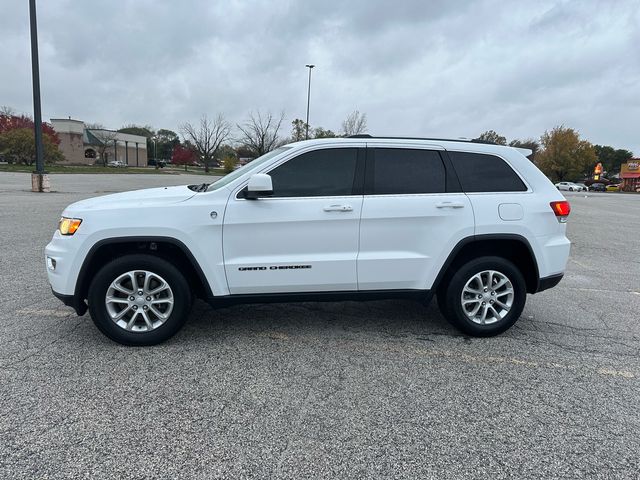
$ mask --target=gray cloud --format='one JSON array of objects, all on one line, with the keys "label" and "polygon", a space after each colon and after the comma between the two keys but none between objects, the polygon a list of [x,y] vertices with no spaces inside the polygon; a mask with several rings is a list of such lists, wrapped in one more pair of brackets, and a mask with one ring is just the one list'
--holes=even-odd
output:
[{"label": "gray cloud", "polygon": [[[560,123],[577,128],[589,141],[640,151],[640,54],[640,9],[637,1],[573,1],[507,2],[494,0],[468,1],[346,1],[301,2],[297,1],[161,2],[149,0],[91,1],[52,0],[38,3],[44,115],[48,117],[71,116],[116,127],[133,122],[175,129],[183,121],[197,119],[201,114],[222,112],[232,121],[241,122],[251,110],[285,111],[287,120],[304,116],[306,105],[306,62],[318,65],[313,72],[311,124],[339,130],[343,117],[356,108],[367,113],[372,134],[472,136],[491,128],[510,138],[536,136]],[[0,103],[25,111],[31,111],[27,2],[8,0],[0,17],[2,37]]]}]

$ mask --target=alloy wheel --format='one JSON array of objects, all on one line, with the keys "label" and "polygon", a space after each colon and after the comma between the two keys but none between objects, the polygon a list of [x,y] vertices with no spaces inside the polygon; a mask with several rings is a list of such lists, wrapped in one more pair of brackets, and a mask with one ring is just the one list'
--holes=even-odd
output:
[{"label": "alloy wheel", "polygon": [[109,316],[114,323],[125,330],[135,332],[146,332],[154,330],[164,324],[171,314],[174,304],[173,292],[169,284],[158,274],[144,270],[133,270],[122,274],[112,281],[107,290],[105,298],[105,305]]},{"label": "alloy wheel", "polygon": [[462,291],[461,298],[462,309],[465,314],[472,322],[482,325],[487,325],[495,323],[504,318],[512,308],[514,299],[514,288],[511,282],[507,276],[500,272],[495,270],[486,270],[475,274],[467,281]]}]

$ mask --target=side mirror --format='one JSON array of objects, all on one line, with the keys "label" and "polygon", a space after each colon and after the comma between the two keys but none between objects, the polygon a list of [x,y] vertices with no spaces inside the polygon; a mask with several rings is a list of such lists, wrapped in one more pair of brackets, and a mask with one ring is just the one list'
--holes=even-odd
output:
[{"label": "side mirror", "polygon": [[272,195],[273,191],[272,180],[269,174],[255,174],[250,177],[245,194],[245,199],[258,199],[258,198]]}]

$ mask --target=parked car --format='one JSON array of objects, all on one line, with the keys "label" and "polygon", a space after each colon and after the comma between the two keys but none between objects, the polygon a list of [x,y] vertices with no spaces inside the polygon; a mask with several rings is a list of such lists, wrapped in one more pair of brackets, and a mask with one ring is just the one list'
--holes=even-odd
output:
[{"label": "parked car", "polygon": [[606,190],[606,186],[602,183],[593,183],[590,188],[592,192],[593,191],[600,192],[605,192]]},{"label": "parked car", "polygon": [[436,294],[441,311],[452,324],[470,336],[494,336],[506,330],[519,319],[528,295],[556,286],[562,279],[571,246],[565,231],[571,206],[553,184],[517,148],[453,140],[360,137],[356,138],[317,139],[284,145],[211,184],[177,186],[133,191],[82,200],[67,207],[45,252],[45,262],[53,294],[82,315],[88,310],[97,327],[112,340],[129,345],[154,345],[174,335],[186,321],[194,296],[207,300],[213,307],[242,303],[284,301],[366,300],[398,297],[429,301]]},{"label": "parked car", "polygon": [[576,183],[576,185],[580,187],[582,190],[583,191],[589,191],[589,187],[583,183]]},{"label": "parked car", "polygon": [[115,160],[107,163],[108,166],[111,167],[117,167],[115,168],[125,167],[128,165],[120,160]]},{"label": "parked car", "polygon": [[165,160],[159,159],[158,160],[154,159],[148,159],[148,163],[147,161],[148,166],[151,166],[156,167],[156,165],[160,168],[164,168],[167,164],[167,162]]},{"label": "parked car", "polygon": [[584,189],[580,186],[572,182],[559,182],[555,184],[555,185],[558,190],[571,191],[581,191]]},{"label": "parked car", "polygon": [[606,191],[620,191],[620,184],[611,184],[606,186]]}]

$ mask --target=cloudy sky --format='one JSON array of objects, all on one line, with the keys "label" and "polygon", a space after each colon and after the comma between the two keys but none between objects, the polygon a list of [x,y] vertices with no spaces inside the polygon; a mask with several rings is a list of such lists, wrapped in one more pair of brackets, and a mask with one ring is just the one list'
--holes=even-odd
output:
[{"label": "cloudy sky", "polygon": [[[490,128],[511,139],[537,136],[559,123],[576,128],[588,141],[630,149],[640,156],[640,0],[573,1],[335,0],[224,0],[170,0],[39,0],[38,9],[43,117],[71,117],[116,128],[131,122],[178,130],[179,123],[222,112],[232,122],[241,122],[250,111],[285,112],[287,134],[291,119],[305,117],[308,63],[313,63],[310,124],[338,130],[347,113],[357,109],[367,114],[370,133],[419,136],[473,137]],[[30,68],[28,4],[27,0],[2,0],[0,70],[0,103],[28,113],[32,109]]]}]

